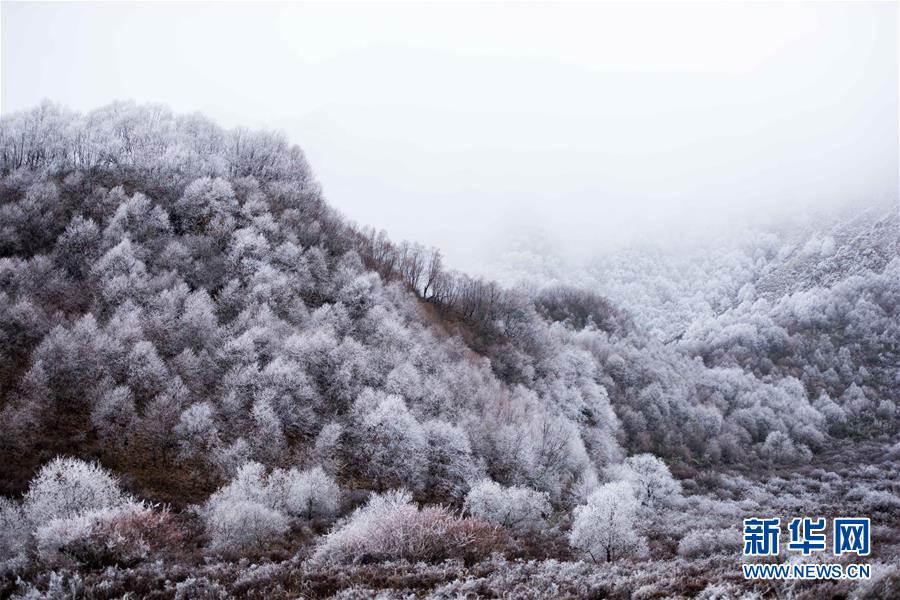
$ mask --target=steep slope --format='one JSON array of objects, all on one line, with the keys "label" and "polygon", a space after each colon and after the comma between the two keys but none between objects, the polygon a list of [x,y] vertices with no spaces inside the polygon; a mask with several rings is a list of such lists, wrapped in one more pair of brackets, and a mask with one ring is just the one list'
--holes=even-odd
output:
[{"label": "steep slope", "polygon": [[[575,282],[606,295],[631,316],[639,331],[645,331],[684,356],[701,358],[708,367],[738,368],[762,382],[797,382],[827,422],[827,430],[834,435],[871,436],[897,431],[899,398],[896,392],[900,312],[900,216],[895,205],[873,203],[851,209],[836,209],[800,223],[790,221],[768,230],[746,232],[743,236],[710,244],[632,248],[601,256],[582,269],[566,267],[552,256],[537,260],[524,251],[511,254],[520,278],[527,280],[528,265],[536,266],[531,282],[542,282],[551,289],[561,280]],[[616,407],[626,402],[611,390]]]},{"label": "steep slope", "polygon": [[[199,116],[175,116],[165,108],[119,103],[82,116],[49,104],[4,119],[0,131],[0,232],[0,331],[3,435],[0,448],[6,469],[4,493],[20,492],[37,467],[59,453],[96,458],[129,478],[131,489],[146,497],[180,504],[200,500],[252,459],[270,466],[322,466],[352,490],[408,488],[424,499],[458,503],[473,481],[484,477],[545,492],[556,505],[570,505],[595,484],[603,469],[628,453],[648,451],[681,461],[807,460],[828,438],[827,408],[813,407],[819,391],[784,372],[778,377],[755,376],[731,360],[695,360],[693,354],[660,342],[609,302],[592,294],[557,287],[538,297],[443,269],[439,252],[389,241],[383,233],[354,229],[326,205],[301,151],[278,135],[224,130]],[[741,275],[707,293],[730,298],[748,277]],[[738,301],[730,300],[714,310],[717,315]],[[754,269],[763,259],[745,258]]]},{"label": "steep slope", "polygon": [[[300,149],[274,134],[223,130],[200,116],[176,116],[164,108],[118,103],[81,116],[47,104],[0,122],[0,597],[401,597],[507,593],[528,598],[563,594],[629,597],[795,593],[794,584],[740,580],[736,524],[753,515],[843,514],[849,504],[877,520],[883,582],[895,577],[900,507],[896,498],[896,389],[900,316],[900,261],[854,260],[869,247],[864,235],[835,236],[848,250],[838,269],[811,257],[826,244],[783,245],[776,236],[693,263],[670,256],[674,277],[638,251],[615,267],[638,299],[613,302],[591,291],[557,284],[531,292],[445,270],[439,252],[351,226],[327,206]],[[805,586],[810,595],[850,595],[853,581]],[[679,341],[661,340],[667,309]],[[589,565],[599,543],[616,562]],[[765,276],[772,298],[756,291]]]},{"label": "steep slope", "polygon": [[561,284],[577,286],[603,295],[629,313],[639,327],[666,342],[676,341],[694,322],[714,317],[737,306],[748,297],[765,298],[773,302],[793,293],[817,287],[829,287],[850,276],[882,272],[890,261],[900,255],[900,215],[896,204],[872,203],[849,209],[836,209],[800,223],[790,222],[765,228],[755,228],[704,241],[650,242],[601,252],[582,265],[566,261],[560,249],[546,242],[536,245],[532,241],[538,233],[512,243],[486,271],[506,284],[538,289]]},{"label": "steep slope", "polygon": [[271,465],[324,464],[351,486],[380,490],[399,485],[452,502],[480,475],[539,488],[558,500],[569,498],[576,481],[596,479],[596,469],[621,456],[618,424],[588,353],[565,345],[521,298],[506,295],[498,286],[440,270],[439,255],[352,228],[326,206],[300,150],[276,135],[222,130],[199,116],[176,116],[161,108],[118,104],[82,116],[47,105],[3,120],[2,137],[0,345],[3,349],[4,493],[19,492],[38,465],[59,453],[96,457],[134,479],[134,488],[147,497],[180,503],[200,499],[251,458]]},{"label": "steep slope", "polygon": [[896,206],[872,208],[851,214],[843,214],[842,219],[830,226],[826,224],[806,234],[791,247],[786,247],[779,259],[768,265],[754,282],[758,294],[774,300],[793,293],[817,287],[830,287],[848,277],[873,272],[882,272],[889,262],[900,255],[900,216]]}]

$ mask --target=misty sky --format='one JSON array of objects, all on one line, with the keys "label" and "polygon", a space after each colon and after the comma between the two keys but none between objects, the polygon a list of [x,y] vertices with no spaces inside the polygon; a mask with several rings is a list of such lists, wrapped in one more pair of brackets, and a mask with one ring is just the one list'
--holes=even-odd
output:
[{"label": "misty sky", "polygon": [[584,251],[674,231],[679,237],[806,211],[814,206],[896,200],[898,187],[898,16],[896,3],[624,4],[181,4],[20,4],[2,3],[2,113],[32,107],[44,97],[83,111],[120,99],[166,103],[178,112],[201,111],[228,127],[242,125],[282,130],[303,147],[331,203],[356,222],[385,228],[394,239],[411,239],[443,248],[452,265],[474,270],[507,235],[539,231],[567,249]]}]

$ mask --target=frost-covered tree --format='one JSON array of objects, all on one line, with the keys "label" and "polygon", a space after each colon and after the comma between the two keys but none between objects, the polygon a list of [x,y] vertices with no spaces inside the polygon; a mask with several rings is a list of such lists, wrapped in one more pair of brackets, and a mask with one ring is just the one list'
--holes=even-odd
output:
[{"label": "frost-covered tree", "polygon": [[639,503],[643,507],[653,510],[663,506],[670,507],[677,503],[681,495],[681,487],[678,481],[674,479],[665,463],[657,457],[650,454],[641,454],[626,458],[622,463],[609,468],[609,475],[614,479],[625,481],[630,484]]},{"label": "frost-covered tree", "polygon": [[353,407],[354,428],[350,433],[354,441],[345,458],[363,476],[371,480],[376,489],[383,490],[403,485],[415,488],[422,487],[427,457],[427,440],[422,427],[408,409],[400,397],[365,389]]},{"label": "frost-covered tree", "polygon": [[[130,198],[123,201],[117,207],[104,232],[104,237],[108,245],[115,245],[127,237],[133,242],[138,242],[147,250],[160,250],[162,246],[168,239],[171,230],[168,213],[163,207],[155,204],[146,196],[141,193],[136,193]],[[124,190],[120,187],[115,190],[124,196]]]},{"label": "frost-covered tree", "polygon": [[71,458],[58,457],[45,464],[31,482],[23,500],[23,511],[26,518],[34,527],[54,519],[62,519],[74,517],[88,512],[123,505],[128,499],[121,491],[116,480],[108,472],[98,465]]},{"label": "frost-covered tree", "polygon": [[475,520],[456,517],[445,508],[438,506],[417,507],[412,501],[411,494],[404,490],[396,490],[381,494],[371,494],[366,504],[358,508],[346,519],[339,522],[318,544],[312,560],[316,564],[350,563],[365,560],[403,559],[411,561],[438,561],[453,557],[468,557],[485,554],[494,546],[496,538],[493,528]]},{"label": "frost-covered tree", "polygon": [[87,219],[80,215],[75,215],[61,236],[57,239],[54,252],[54,261],[71,276],[78,280],[82,280],[89,274],[94,261],[98,258],[101,248],[101,234],[98,226],[92,219]]},{"label": "frost-covered tree", "polygon": [[521,533],[533,532],[541,528],[552,511],[547,494],[519,486],[505,487],[493,481],[485,479],[475,484],[466,496],[464,506],[466,512],[489,523],[501,525]]},{"label": "frost-covered tree", "polygon": [[442,421],[433,420],[426,422],[423,426],[427,444],[427,478],[424,486],[435,498],[461,500],[473,482],[477,479],[480,470],[470,444],[467,434],[460,428]]},{"label": "frost-covered tree", "polygon": [[636,515],[639,504],[630,484],[626,482],[615,482],[603,485],[589,496],[586,504],[576,507],[573,516],[573,524],[569,536],[570,544],[596,562],[609,562],[642,552],[646,544],[635,528]]},{"label": "frost-covered tree", "polygon": [[126,358],[127,364],[127,370],[126,381],[138,400],[143,401],[149,400],[163,391],[169,379],[168,370],[152,342],[146,341],[136,343]]},{"label": "frost-covered tree", "polygon": [[174,209],[179,226],[186,232],[195,233],[202,233],[208,230],[215,230],[224,232],[228,222],[237,211],[238,207],[233,188],[227,180],[220,178],[203,177],[192,182],[185,188],[184,193],[175,204]]},{"label": "frost-covered tree", "polygon": [[276,494],[280,496],[279,505],[288,515],[311,519],[317,517],[329,517],[338,513],[341,505],[341,491],[334,479],[327,475],[321,467],[316,467],[301,472],[293,468],[270,477],[270,484],[280,489]]},{"label": "frost-covered tree", "polygon": [[31,532],[28,520],[24,516],[19,504],[7,498],[0,496],[0,564],[18,557],[24,557],[29,536]]},{"label": "frost-covered tree", "polygon": [[120,449],[126,446],[134,435],[136,424],[138,419],[133,394],[127,386],[117,386],[102,393],[91,410],[91,421],[99,436],[110,449]]},{"label": "frost-covered tree", "polygon": [[221,474],[226,477],[233,477],[244,464],[250,462],[252,452],[249,444],[243,437],[239,437],[230,444],[221,447],[216,450],[214,457],[214,461]]},{"label": "frost-covered tree", "polygon": [[341,457],[344,453],[343,444],[342,440],[346,437],[344,433],[344,429],[339,423],[331,422],[324,425],[315,438],[313,446],[313,456],[323,467],[328,472],[333,474],[340,471],[343,466]]},{"label": "frost-covered tree", "polygon": [[208,402],[194,403],[182,413],[174,430],[175,435],[179,441],[180,455],[183,459],[206,460],[211,459],[211,452],[220,442],[218,427],[215,421],[212,405]]},{"label": "frost-covered tree", "polygon": [[270,400],[264,396],[255,401],[252,408],[252,417],[254,425],[254,440],[255,450],[258,455],[269,460],[277,460],[285,451],[286,443],[281,422],[273,408]]},{"label": "frost-covered tree", "polygon": [[269,488],[265,468],[260,463],[248,463],[241,468],[232,480],[209,497],[202,508],[202,514],[210,542],[211,551],[223,553],[235,552],[260,546],[264,543],[282,535],[287,531],[289,524],[287,516],[276,506],[277,498]]},{"label": "frost-covered tree", "polygon": [[232,552],[260,545],[283,535],[289,526],[291,516],[307,519],[334,516],[340,510],[341,492],[335,481],[320,468],[316,467],[305,471],[276,469],[268,473],[262,463],[250,462],[240,467],[232,480],[209,497],[201,510],[210,540],[210,548],[216,552]]},{"label": "frost-covered tree", "polygon": [[235,501],[211,506],[205,518],[206,526],[210,541],[210,548],[213,552],[226,553],[238,553],[249,549],[261,547],[264,543],[284,535],[289,527],[286,515],[278,511],[256,502],[246,501]]},{"label": "frost-covered tree", "polygon": [[811,454],[805,446],[798,447],[790,437],[785,433],[781,431],[772,431],[767,436],[759,451],[761,456],[773,462],[786,463],[806,462],[811,458]]},{"label": "frost-covered tree", "polygon": [[148,283],[148,275],[146,265],[136,252],[135,248],[130,239],[126,237],[119,243],[105,252],[92,267],[92,274],[98,279],[100,287],[100,295],[108,306],[114,307],[130,299],[140,300],[146,290]]}]

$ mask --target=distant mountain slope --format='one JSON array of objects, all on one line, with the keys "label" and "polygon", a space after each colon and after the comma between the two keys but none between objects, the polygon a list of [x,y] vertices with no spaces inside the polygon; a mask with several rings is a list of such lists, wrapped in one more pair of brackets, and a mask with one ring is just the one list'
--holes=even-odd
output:
[{"label": "distant mountain slope", "polygon": [[794,246],[769,264],[754,282],[758,294],[773,299],[815,287],[829,287],[849,276],[861,274],[867,271],[881,272],[890,261],[900,255],[900,216],[895,206],[894,210],[874,211],[870,210],[822,231],[815,231],[798,240]]},{"label": "distant mountain slope", "polygon": [[[492,271],[513,274],[521,287],[539,292],[569,282],[603,295],[633,319],[638,334],[649,334],[658,344],[685,357],[701,358],[709,368],[736,368],[759,381],[797,384],[824,418],[824,427],[833,434],[861,436],[896,431],[900,422],[898,387],[900,356],[900,222],[895,206],[873,206],[831,215],[803,225],[786,224],[768,231],[750,231],[740,237],[699,245],[633,247],[599,256],[581,268],[565,264],[558,255],[538,256],[521,247],[504,255],[511,267],[495,266]],[[610,384],[611,395],[626,428],[631,430],[624,406],[632,395],[646,393],[645,389]],[[687,377],[694,384],[703,380],[708,372],[698,371]],[[684,384],[661,377],[670,391]],[[703,392],[688,385],[690,397],[704,397]]]},{"label": "distant mountain slope", "polygon": [[629,313],[640,327],[665,342],[675,341],[696,321],[713,317],[735,307],[748,297],[763,297],[773,301],[792,293],[820,286],[828,287],[849,276],[882,271],[889,262],[900,254],[900,214],[896,205],[870,205],[862,208],[832,213],[802,225],[790,224],[770,229],[757,229],[697,244],[647,243],[604,252],[581,265],[567,262],[560,251],[545,241],[536,246],[530,241],[535,235],[512,244],[485,271],[507,284],[533,289],[562,284],[575,285],[601,294]]}]

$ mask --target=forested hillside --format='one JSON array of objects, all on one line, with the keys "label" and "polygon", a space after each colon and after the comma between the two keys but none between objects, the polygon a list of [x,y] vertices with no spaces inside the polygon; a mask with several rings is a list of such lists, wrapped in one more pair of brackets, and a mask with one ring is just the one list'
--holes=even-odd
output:
[{"label": "forested hillside", "polygon": [[824,419],[829,436],[858,438],[897,432],[897,387],[900,359],[900,218],[895,204],[874,204],[833,213],[815,223],[749,231],[739,235],[695,245],[654,245],[626,248],[597,257],[581,268],[565,264],[557,253],[539,255],[521,248],[506,253],[489,271],[503,274],[507,284],[542,289],[574,284],[603,293],[620,307],[625,307],[636,328],[683,357],[701,358],[705,367],[715,367],[720,373],[730,367],[759,381],[800,388]]},{"label": "forested hillside", "polygon": [[[606,561],[664,550],[671,556],[686,528],[650,533],[630,529],[638,514],[656,518],[676,504],[703,512],[710,507],[681,496],[704,491],[692,477],[705,470],[807,464],[845,439],[886,442],[897,433],[900,344],[900,261],[897,257],[896,219],[871,223],[872,238],[853,233],[786,251],[773,244],[740,255],[748,274],[710,285],[683,306],[691,321],[652,314],[652,302],[629,304],[619,295],[561,284],[529,292],[444,269],[440,253],[353,225],[329,207],[301,150],[276,133],[222,129],[201,115],[176,115],[163,107],[117,103],[83,115],[49,103],[3,119],[0,134],[0,432],[3,592],[24,591],[16,577],[26,573],[44,593],[53,585],[47,570],[141,565],[160,555],[177,565],[186,546],[211,556],[270,556],[328,564],[457,558],[471,565],[491,555],[585,557],[599,545]],[[623,511],[628,532],[606,542],[589,524],[609,509]],[[402,543],[390,536],[397,530],[410,532]],[[679,331],[653,326],[667,318]],[[441,544],[421,531],[440,531]],[[143,532],[137,542],[123,531]],[[684,300],[684,290],[665,291]]]}]

